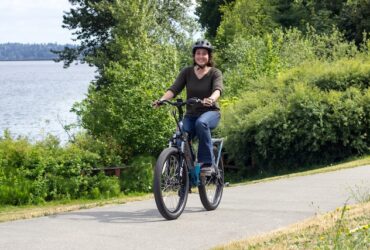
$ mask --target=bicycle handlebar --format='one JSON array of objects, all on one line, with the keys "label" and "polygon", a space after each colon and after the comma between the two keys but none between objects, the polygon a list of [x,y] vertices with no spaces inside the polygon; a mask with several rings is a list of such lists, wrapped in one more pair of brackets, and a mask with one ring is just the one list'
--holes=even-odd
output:
[{"label": "bicycle handlebar", "polygon": [[197,103],[203,103],[203,100],[202,100],[198,98],[194,97],[195,98],[189,98],[188,100],[184,101],[181,99],[177,99],[177,101],[176,102],[172,102],[167,100],[158,101],[158,105],[169,104],[173,106],[180,107],[186,105],[186,104],[193,105]]}]

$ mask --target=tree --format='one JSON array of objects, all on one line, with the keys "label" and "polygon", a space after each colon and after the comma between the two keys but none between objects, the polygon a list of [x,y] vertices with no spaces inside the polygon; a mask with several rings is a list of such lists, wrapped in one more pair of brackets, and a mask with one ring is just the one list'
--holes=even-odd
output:
[{"label": "tree", "polygon": [[322,1],[314,0],[273,0],[272,2],[276,9],[274,16],[275,21],[280,24],[284,28],[296,27],[301,30],[305,30],[307,24],[309,24],[315,28],[319,32],[327,33],[331,31],[333,27],[336,23],[342,7],[345,1],[343,0]]},{"label": "tree", "polygon": [[234,4],[230,5],[224,5],[221,10],[224,14],[217,33],[216,39],[218,47],[223,48],[227,47],[236,37],[243,37],[263,35],[273,30],[277,25],[272,18],[272,14],[274,10],[270,4],[269,4],[271,0],[236,0]]},{"label": "tree", "polygon": [[340,16],[339,27],[344,31],[345,35],[348,40],[355,40],[356,44],[360,44],[364,39],[364,33],[367,34],[370,32],[370,0],[355,0],[351,1],[347,1],[343,8]]},{"label": "tree", "polygon": [[318,34],[330,34],[336,26],[345,36],[348,41],[355,41],[358,46],[364,40],[363,33],[370,33],[370,0],[264,0],[260,1],[250,0],[237,0],[231,5],[222,5],[220,10],[223,15],[222,20],[218,28],[217,39],[221,44],[226,45],[230,43],[236,34],[250,35],[254,36],[271,32],[276,27],[281,27],[285,29],[293,28],[297,28],[301,31],[308,32],[307,26],[313,27]]},{"label": "tree", "polygon": [[154,111],[151,107],[151,103],[163,92],[174,79],[182,64],[186,60],[182,51],[190,51],[190,42],[188,36],[195,29],[194,21],[188,17],[187,9],[191,1],[184,1],[120,0],[108,1],[76,0],[77,5],[65,17],[66,28],[74,29],[80,43],[78,49],[60,52],[60,60],[64,60],[67,65],[74,59],[78,58],[96,66],[99,74],[96,80],[91,85],[86,99],[79,103],[74,105],[73,109],[80,117],[82,127],[90,134],[114,148],[122,160],[127,163],[135,156],[144,154],[155,155],[167,142],[167,138],[172,127],[168,113],[163,109]]},{"label": "tree", "polygon": [[[119,25],[122,20],[118,20],[115,14],[120,8],[127,16],[132,15],[130,5],[134,5],[139,9],[144,7],[144,5],[150,5],[150,9],[153,27],[148,32],[157,31],[161,30],[163,40],[159,41],[165,43],[170,41],[180,47],[185,46],[184,41],[187,34],[191,34],[197,30],[194,20],[188,17],[187,10],[191,4],[191,0],[186,0],[182,1],[176,0],[148,1],[150,0],[127,1],[119,0],[69,0],[73,7],[63,17],[63,25],[62,27],[73,31],[74,40],[80,43],[76,48],[65,48],[61,51],[53,51],[59,55],[58,61],[64,61],[65,67],[68,67],[73,61],[78,60],[88,63],[95,66],[100,70],[109,62],[116,59],[116,53],[109,48],[109,44],[115,37],[113,30]],[[123,35],[132,34],[135,28],[136,23],[132,23],[129,30],[125,30]]]},{"label": "tree", "polygon": [[231,4],[236,0],[197,0],[198,5],[196,8],[196,14],[199,18],[199,22],[203,28],[207,30],[206,36],[212,38],[216,37],[217,29],[220,24],[222,16],[222,13],[220,9],[223,5],[227,4]]},{"label": "tree", "polygon": [[320,33],[330,33],[335,25],[340,31],[344,33],[348,41],[355,41],[358,45],[364,40],[363,32],[370,32],[370,0],[298,0],[272,0],[272,5],[274,5],[276,9],[274,16],[273,15],[275,21],[285,28],[296,27],[303,31],[305,31],[307,24],[315,28],[316,31]]},{"label": "tree", "polygon": [[54,51],[59,55],[59,59],[56,61],[64,61],[65,67],[68,67],[73,61],[78,60],[92,64],[99,68],[103,67],[100,62],[92,60],[100,54],[107,54],[109,53],[106,47],[107,43],[112,39],[111,32],[112,28],[117,24],[117,20],[113,18],[111,8],[114,4],[114,0],[69,0],[73,7],[63,17],[63,23],[62,27],[68,29],[73,30],[74,40],[80,43],[76,48],[69,48],[65,47],[63,51]]}]

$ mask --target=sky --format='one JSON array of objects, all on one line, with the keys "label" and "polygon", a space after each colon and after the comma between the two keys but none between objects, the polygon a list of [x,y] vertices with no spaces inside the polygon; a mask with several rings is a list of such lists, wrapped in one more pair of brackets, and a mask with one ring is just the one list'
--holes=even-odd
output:
[{"label": "sky", "polygon": [[71,31],[68,30],[61,27],[63,19],[63,12],[68,11],[72,7],[68,0],[0,0],[0,43],[14,42],[23,43],[57,43],[59,44],[74,43],[71,39],[73,37]]}]

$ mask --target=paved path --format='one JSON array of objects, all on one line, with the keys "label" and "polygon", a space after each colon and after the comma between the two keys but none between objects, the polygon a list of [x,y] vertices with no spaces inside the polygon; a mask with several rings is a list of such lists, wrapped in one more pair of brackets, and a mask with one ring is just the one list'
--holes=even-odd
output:
[{"label": "paved path", "polygon": [[174,221],[165,221],[157,211],[154,200],[150,200],[119,205],[108,206],[60,214],[53,216],[4,223],[0,223],[0,249],[100,249],[207,249],[218,244],[266,232],[286,226],[312,216],[316,213],[323,213],[341,206],[349,199],[350,203],[354,202],[350,190],[359,187],[370,187],[370,166],[364,166],[335,172],[283,179],[264,183],[228,188],[224,189],[224,196],[220,206],[216,211],[207,212],[203,209],[198,196],[194,194],[190,195],[186,209],[180,218]]}]

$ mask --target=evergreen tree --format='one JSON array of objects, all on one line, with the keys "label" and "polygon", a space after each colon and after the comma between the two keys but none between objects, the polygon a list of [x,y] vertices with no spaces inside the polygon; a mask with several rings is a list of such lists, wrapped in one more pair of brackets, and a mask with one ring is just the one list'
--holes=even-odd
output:
[{"label": "evergreen tree", "polygon": [[201,24],[202,28],[206,29],[206,33],[208,37],[213,38],[216,36],[218,26],[219,26],[221,21],[222,15],[221,7],[227,4],[231,4],[235,1],[233,0],[197,0],[198,5],[196,9],[196,13],[199,18],[199,23]]}]

